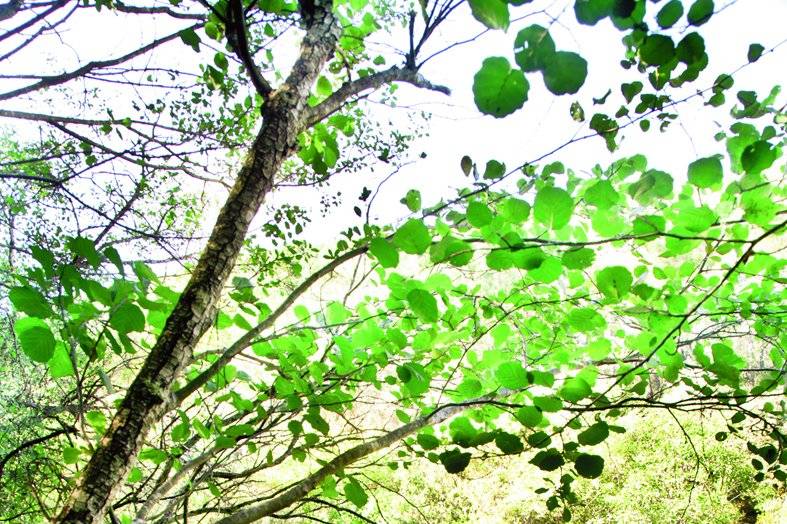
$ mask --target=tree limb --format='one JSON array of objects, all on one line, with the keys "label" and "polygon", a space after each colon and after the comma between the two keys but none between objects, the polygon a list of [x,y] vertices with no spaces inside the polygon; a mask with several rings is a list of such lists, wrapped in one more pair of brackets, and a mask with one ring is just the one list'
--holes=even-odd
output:
[{"label": "tree limb", "polygon": [[[65,83],[76,78],[78,78],[94,70],[117,65],[142,55],[155,48],[180,36],[181,30],[155,40],[120,57],[103,61],[92,61],[74,70],[62,74],[42,77],[38,82],[4,93],[0,94],[0,100],[7,100],[22,95],[46,88]],[[196,30],[202,26],[202,23],[197,23],[186,29]]]},{"label": "tree limb", "polygon": [[229,0],[228,15],[226,22],[227,32],[227,36],[234,51],[243,64],[257,92],[266,100],[272,91],[271,86],[263,76],[256,64],[250,51],[247,36],[247,31],[243,9],[243,5],[241,0]]},{"label": "tree limb", "polygon": [[394,82],[405,82],[420,88],[436,91],[449,96],[450,91],[448,87],[431,83],[415,69],[404,67],[395,66],[385,70],[369,75],[344,84],[331,95],[321,103],[309,110],[307,117],[310,126],[322,120],[340,109],[346,103],[348,99],[364,91],[371,89],[376,89],[384,85]]},{"label": "tree limb", "polygon": [[502,389],[496,394],[487,395],[465,403],[448,404],[437,408],[427,415],[419,418],[377,438],[354,447],[342,453],[313,473],[289,489],[277,496],[267,501],[244,508],[231,515],[220,520],[215,524],[248,524],[264,517],[269,516],[303,499],[327,477],[340,471],[355,462],[376,452],[386,448],[425,427],[440,423],[465,410],[480,403],[485,403],[495,398],[513,394],[512,390]]}]

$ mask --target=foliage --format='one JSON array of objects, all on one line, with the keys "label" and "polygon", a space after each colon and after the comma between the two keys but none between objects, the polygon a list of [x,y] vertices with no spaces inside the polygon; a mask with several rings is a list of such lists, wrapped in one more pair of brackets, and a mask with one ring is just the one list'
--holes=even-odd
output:
[{"label": "foliage", "polygon": [[[724,426],[723,422],[696,415],[678,417],[687,435],[666,412],[626,417],[628,432],[613,435],[600,452],[609,462],[602,476],[597,480],[577,479],[573,485],[578,500],[571,508],[574,521],[588,523],[642,522],[664,524],[681,521],[698,523],[713,522],[730,524],[745,521],[756,511],[757,522],[779,523],[786,508],[782,491],[770,484],[755,482],[747,451],[741,439],[718,441],[713,435]],[[421,462],[413,463],[406,469],[383,469],[369,474],[370,495],[390,522],[481,522],[496,523],[525,522],[543,524],[562,521],[562,510],[547,511],[543,505],[549,493],[534,494],[542,485],[543,474],[523,457],[492,457],[471,464],[460,476],[447,475],[439,466]],[[313,511],[330,522],[343,523],[358,522],[357,517],[314,504]],[[559,483],[560,474],[546,474],[550,482]]]},{"label": "foliage", "polygon": [[[712,0],[655,4],[643,1],[575,0],[568,13],[580,24],[622,35],[622,68],[632,76],[593,103],[588,136],[571,139],[555,151],[588,137],[616,154],[615,160],[587,171],[568,162],[520,159],[515,169],[491,158],[482,173],[469,155],[457,162],[472,179],[455,194],[423,195],[414,188],[404,193],[401,221],[374,221],[370,210],[382,184],[412,160],[408,148],[418,131],[387,132],[364,100],[370,90],[389,88],[383,102],[396,106],[396,82],[445,94],[449,91],[423,77],[422,67],[459,43],[434,41],[445,21],[477,19],[479,33],[516,27],[508,49],[484,58],[471,82],[478,111],[499,119],[533,103],[538,81],[547,88],[541,97],[577,95],[566,121],[584,122],[590,96],[582,89],[594,64],[552,37],[555,19],[531,2],[469,1],[469,14],[452,0],[421,5],[421,15],[399,3],[357,1],[221,2],[133,6],[115,2],[76,4],[63,23],[75,13],[99,20],[159,17],[169,31],[115,59],[80,60],[71,73],[38,73],[30,84],[7,83],[0,100],[42,104],[51,95],[58,102],[52,114],[2,108],[0,117],[40,125],[40,131],[5,138],[2,170],[8,275],[4,284],[10,329],[2,334],[5,359],[43,383],[23,411],[17,399],[4,409],[4,463],[14,461],[14,473],[4,477],[5,519],[98,523],[106,512],[113,521],[171,521],[183,517],[228,523],[307,516],[318,505],[356,516],[371,506],[368,471],[380,463],[396,469],[421,459],[460,475],[480,459],[522,455],[543,473],[547,508],[570,520],[580,487],[609,478],[609,457],[598,450],[613,434],[626,432],[620,418],[636,409],[719,413],[726,422],[717,440],[746,436],[757,482],[787,480],[785,421],[785,193],[782,154],[787,120],[776,89],[764,94],[743,90],[727,102],[737,71],[706,80],[706,39],[718,10]],[[699,155],[678,172],[665,172],[659,158],[618,152],[621,139],[657,128],[669,133],[679,105],[692,98],[728,111],[714,151]],[[301,236],[311,217],[308,203],[278,204],[255,239],[248,231],[267,194],[317,186],[318,208],[344,207],[344,199],[324,199],[341,175],[374,168],[387,171],[374,190],[352,179],[351,221],[338,237],[313,246]],[[57,31],[46,4],[6,6],[13,26],[25,11],[41,16],[12,27],[8,58]],[[216,188],[231,188],[197,261],[178,250],[192,245]],[[144,259],[141,244],[188,271],[188,284]],[[403,41],[400,58],[374,46],[379,38]],[[184,191],[183,180],[210,184],[198,192]],[[612,90],[621,106],[612,112],[603,108]],[[767,52],[761,46],[748,48],[750,64]],[[30,417],[35,421],[13,436],[9,428]],[[259,492],[252,487],[270,477],[280,482]],[[543,14],[541,24],[521,24],[528,14]],[[28,25],[42,24],[36,36],[25,42]],[[175,45],[176,53],[148,53],[167,44]],[[303,42],[293,63],[293,34]]]}]

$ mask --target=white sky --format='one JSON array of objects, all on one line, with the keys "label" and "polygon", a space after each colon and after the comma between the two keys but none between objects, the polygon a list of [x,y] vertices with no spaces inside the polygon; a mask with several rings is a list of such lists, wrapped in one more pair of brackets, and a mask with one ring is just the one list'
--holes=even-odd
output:
[{"label": "white sky", "polygon": [[[532,23],[548,24],[548,19],[541,14],[513,23],[508,31],[489,31],[473,43],[441,55],[422,70],[430,81],[452,87],[451,98],[403,85],[399,91],[400,105],[433,111],[428,138],[414,144],[412,157],[425,150],[429,156],[407,167],[385,184],[376,198],[372,215],[382,223],[400,220],[408,211],[398,201],[410,187],[422,191],[424,206],[454,195],[453,189],[469,184],[459,169],[459,158],[467,153],[482,167],[491,158],[505,162],[509,168],[537,157],[572,138],[588,132],[587,124],[577,124],[569,118],[569,105],[576,100],[582,104],[588,121],[595,111],[613,114],[620,104],[619,86],[622,81],[644,80],[637,71],[624,71],[618,64],[624,53],[620,32],[606,19],[593,28],[576,24],[569,0],[553,2],[547,9],[550,15],[560,15],[550,30],[559,50],[577,51],[590,63],[587,82],[577,95],[556,98],[545,90],[539,73],[529,74],[530,95],[523,109],[502,120],[480,115],[474,105],[471,91],[473,76],[486,56],[506,56],[513,64],[513,41],[518,30]],[[613,155],[608,153],[601,138],[593,138],[570,146],[541,164],[556,160],[585,173],[597,162],[606,167],[613,159],[639,152],[647,154],[651,166],[670,172],[677,180],[685,176],[686,165],[696,158],[723,151],[723,145],[714,143],[712,137],[719,129],[713,120],[727,121],[728,106],[716,111],[697,100],[676,108],[680,116],[667,133],[660,133],[654,121],[649,133],[641,133],[636,125],[623,133],[622,147]],[[711,63],[699,80],[691,84],[688,92],[709,86],[720,72],[729,72],[746,63],[747,46],[755,41],[768,48],[786,39],[787,0],[739,0],[712,17],[702,29]],[[127,15],[119,15],[116,24],[103,13],[84,13],[81,24],[50,41],[48,59],[36,45],[15,60],[0,65],[0,73],[39,70],[43,60],[48,60],[54,71],[62,71],[88,59],[118,55],[140,42],[170,32],[171,19],[140,17],[146,24],[129,29]],[[338,177],[332,191],[342,190],[346,202],[324,221],[317,214],[305,237],[321,244],[348,225],[360,223],[351,210],[363,185],[373,188],[391,169],[386,166],[374,173]],[[753,89],[761,93],[787,80],[787,44],[736,75],[734,88],[728,92],[728,102],[739,89]],[[471,17],[465,4],[432,37],[435,48],[479,33],[485,28]],[[269,197],[267,205],[291,202],[317,207],[319,192],[301,188],[281,191]],[[157,55],[158,60],[170,59],[175,52],[179,61],[188,62],[198,57],[177,41]],[[407,110],[372,106],[371,113],[384,120],[407,121]],[[592,97],[600,97],[611,87],[613,92],[604,106],[592,106]],[[529,12],[536,3],[512,9],[512,16]],[[37,110],[12,101],[9,108],[31,111]],[[206,216],[205,227],[211,227],[215,209]],[[215,192],[215,205],[219,206],[225,195]],[[717,0],[717,10],[729,3]],[[56,107],[54,113],[69,112]],[[128,102],[113,101],[122,107]],[[649,11],[659,8],[649,3]],[[176,27],[188,25],[178,20]]]}]

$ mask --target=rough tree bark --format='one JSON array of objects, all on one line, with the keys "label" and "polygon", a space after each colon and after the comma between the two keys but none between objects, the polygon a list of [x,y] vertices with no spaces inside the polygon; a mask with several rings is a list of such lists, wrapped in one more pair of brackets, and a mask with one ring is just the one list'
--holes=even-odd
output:
[{"label": "rough tree bark", "polygon": [[56,521],[64,523],[96,523],[100,521],[115,491],[125,477],[150,427],[160,420],[174,400],[172,385],[191,358],[193,349],[213,321],[220,292],[233,268],[251,222],[266,195],[272,188],[274,178],[284,160],[294,151],[298,134],[306,128],[305,108],[309,92],[324,64],[333,55],[340,31],[328,0],[315,5],[314,15],[310,16],[298,59],[285,83],[268,97],[263,106],[263,123],[229,196],[218,217],[206,247],[188,283],[157,341],[127,393],[100,444],[83,471],[78,483]]},{"label": "rough tree bark", "polygon": [[[263,97],[262,125],[213,228],[210,238],[188,283],[157,341],[129,389],[99,446],[84,469],[74,490],[55,521],[63,523],[99,523],[131,466],[149,429],[218,370],[213,366],[181,391],[172,392],[172,385],[192,358],[193,349],[213,322],[220,293],[234,266],[251,222],[267,194],[273,187],[274,178],[282,164],[295,151],[298,134],[341,108],[348,100],[364,91],[397,81],[448,94],[448,88],[430,83],[419,74],[415,66],[395,67],[344,84],[332,95],[316,107],[308,107],[307,100],[311,89],[326,62],[333,56],[342,29],[333,14],[331,0],[320,0],[301,10],[306,30],[298,57],[287,80],[278,89],[272,90],[252,65],[248,64],[252,82]],[[243,56],[240,21],[234,18],[237,51]],[[240,352],[240,344],[219,359],[224,363]]]}]

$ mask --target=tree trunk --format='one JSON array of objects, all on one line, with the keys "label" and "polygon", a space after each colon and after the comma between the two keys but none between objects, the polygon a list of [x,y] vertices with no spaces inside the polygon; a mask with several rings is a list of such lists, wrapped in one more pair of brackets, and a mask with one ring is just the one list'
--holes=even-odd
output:
[{"label": "tree trunk", "polygon": [[306,128],[306,101],[310,90],[324,64],[333,54],[340,30],[331,10],[330,2],[316,6],[314,15],[308,18],[308,28],[301,47],[301,53],[285,83],[268,98],[264,104],[262,126],[212,231],[210,238],[188,283],[156,343],[129,389],[98,448],[82,472],[78,483],[56,521],[64,523],[98,523],[106,511],[115,491],[122,483],[151,426],[159,422],[173,404],[172,385],[192,357],[193,349],[213,322],[220,293],[233,268],[251,222],[272,185],[275,176],[283,162],[295,149],[297,135]]}]

